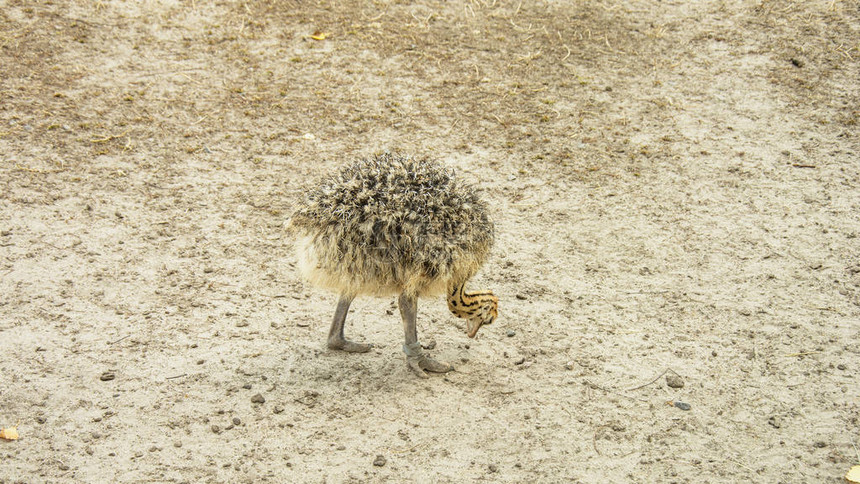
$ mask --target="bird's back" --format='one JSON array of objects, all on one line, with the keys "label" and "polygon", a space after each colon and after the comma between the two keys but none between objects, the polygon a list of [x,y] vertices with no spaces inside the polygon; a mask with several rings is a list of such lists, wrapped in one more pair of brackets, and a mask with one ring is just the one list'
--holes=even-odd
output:
[{"label": "bird's back", "polygon": [[313,282],[342,292],[384,294],[408,290],[419,294],[442,293],[450,279],[466,279],[472,276],[483,262],[493,242],[493,225],[488,216],[486,207],[472,188],[458,181],[453,172],[434,162],[386,154],[350,164],[311,190],[292,218],[291,225],[298,235],[298,246],[302,272]]}]

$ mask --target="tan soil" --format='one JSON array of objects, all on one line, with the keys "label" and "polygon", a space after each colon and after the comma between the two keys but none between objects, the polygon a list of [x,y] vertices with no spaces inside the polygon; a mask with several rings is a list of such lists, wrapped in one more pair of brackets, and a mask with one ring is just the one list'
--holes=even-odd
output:
[{"label": "tan soil", "polygon": [[[0,483],[27,482],[838,482],[858,459],[860,339],[860,101],[860,5],[856,0],[435,1],[0,1],[0,428],[18,424],[19,441],[0,441]],[[408,372],[401,349],[402,328],[392,299],[358,299],[348,322],[348,335],[378,346],[365,356],[327,351],[323,343],[337,298],[299,282],[285,222],[304,185],[344,162],[386,149],[440,159],[480,187],[496,218],[499,243],[475,283],[500,295],[500,320],[469,341],[441,299],[419,305],[420,336],[439,343],[433,354],[456,363],[457,372],[420,381]],[[666,403],[687,402],[688,412]]]}]

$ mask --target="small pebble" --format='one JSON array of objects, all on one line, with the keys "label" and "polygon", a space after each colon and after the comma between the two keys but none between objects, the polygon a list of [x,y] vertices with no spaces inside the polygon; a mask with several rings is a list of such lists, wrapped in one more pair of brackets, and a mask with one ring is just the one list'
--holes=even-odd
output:
[{"label": "small pebble", "polygon": [[181,441],[174,441],[173,446],[176,448],[181,448],[183,444],[182,443]]},{"label": "small pebble", "polygon": [[672,402],[672,404],[677,408],[684,411],[688,411],[691,409],[691,405],[687,403],[678,401]]},{"label": "small pebble", "polygon": [[210,428],[213,433],[218,434],[221,432],[221,428],[218,425],[214,424],[210,427]]},{"label": "small pebble", "polygon": [[339,451],[342,451],[346,449],[345,445],[340,445],[335,448]]},{"label": "small pebble", "polygon": [[826,443],[822,441],[818,441],[813,444],[815,448],[822,448],[826,447]]},{"label": "small pebble", "polygon": [[261,404],[265,402],[265,398],[259,393],[257,394],[256,394],[251,398],[251,402],[257,404]]},{"label": "small pebble", "polygon": [[516,294],[515,297],[519,300],[527,300],[527,296],[526,296],[522,294]]},{"label": "small pebble", "polygon": [[673,373],[668,373],[665,378],[667,385],[672,388],[683,388],[685,384],[683,379],[679,376]]},{"label": "small pebble", "polygon": [[250,324],[246,321],[240,321],[236,323],[236,327],[246,327]]},{"label": "small pebble", "polygon": [[515,365],[521,365],[525,362],[525,358],[523,357],[522,357],[515,361]]},{"label": "small pebble", "polygon": [[241,423],[241,419],[238,417],[233,417],[232,420],[233,425],[235,426],[239,426]]},{"label": "small pebble", "polygon": [[573,370],[575,367],[574,363],[572,362],[567,362],[564,366],[566,370]]},{"label": "small pebble", "polygon": [[284,407],[280,405],[276,405],[273,410],[273,411],[275,414],[279,414],[283,412],[284,411]]},{"label": "small pebble", "polygon": [[493,473],[495,473],[498,471],[498,467],[496,464],[492,463],[488,465],[488,470]]},{"label": "small pebble", "polygon": [[381,467],[385,465],[387,461],[385,457],[381,455],[377,455],[373,462],[373,466]]},{"label": "small pebble", "polygon": [[250,389],[252,388],[252,384],[250,383],[245,383],[243,386],[244,389]]},{"label": "small pebble", "polygon": [[768,422],[772,427],[777,428],[781,428],[781,418],[778,416],[771,416],[768,420]]},{"label": "small pebble", "polygon": [[113,372],[107,371],[109,372],[104,372],[100,377],[101,382],[102,381],[110,381],[115,379],[115,375]]},{"label": "small pebble", "polygon": [[506,333],[507,338],[508,337],[512,337],[516,335],[516,332],[512,330],[508,330]]},{"label": "small pebble", "polygon": [[435,348],[437,344],[434,338],[427,343],[421,345],[423,349],[430,350],[434,349]]},{"label": "small pebble", "polygon": [[157,446],[153,446],[149,448],[149,452],[156,452],[160,450]]},{"label": "small pebble", "polygon": [[847,366],[844,364],[838,364],[837,367],[837,369],[842,370],[844,370],[843,371],[847,369]]},{"label": "small pebble", "polygon": [[61,464],[60,463],[59,468],[61,471],[66,471],[70,469],[71,468],[67,465],[65,464]]},{"label": "small pebble", "polygon": [[201,364],[205,363],[205,360],[201,359],[196,362],[199,365],[203,365]]}]

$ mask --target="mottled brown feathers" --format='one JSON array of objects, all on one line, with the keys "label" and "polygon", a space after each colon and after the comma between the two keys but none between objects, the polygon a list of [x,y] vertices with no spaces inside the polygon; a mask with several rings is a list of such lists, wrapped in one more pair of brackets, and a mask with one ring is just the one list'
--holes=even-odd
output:
[{"label": "mottled brown feathers", "polygon": [[292,217],[291,228],[296,234],[301,273],[313,283],[347,294],[386,294],[406,292],[422,296],[445,293],[452,284],[461,284],[475,274],[485,259],[493,243],[494,229],[484,204],[473,189],[456,178],[453,171],[434,162],[389,154],[385,154],[348,165],[309,191]]}]

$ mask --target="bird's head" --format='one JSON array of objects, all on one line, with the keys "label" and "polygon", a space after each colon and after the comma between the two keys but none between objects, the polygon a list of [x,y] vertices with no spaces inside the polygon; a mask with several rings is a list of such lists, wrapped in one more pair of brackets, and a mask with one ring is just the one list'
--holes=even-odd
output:
[{"label": "bird's head", "polygon": [[473,315],[467,318],[467,334],[469,338],[474,338],[481,326],[491,324],[494,322],[498,315],[498,297],[491,294],[476,296],[478,305],[477,309]]}]

